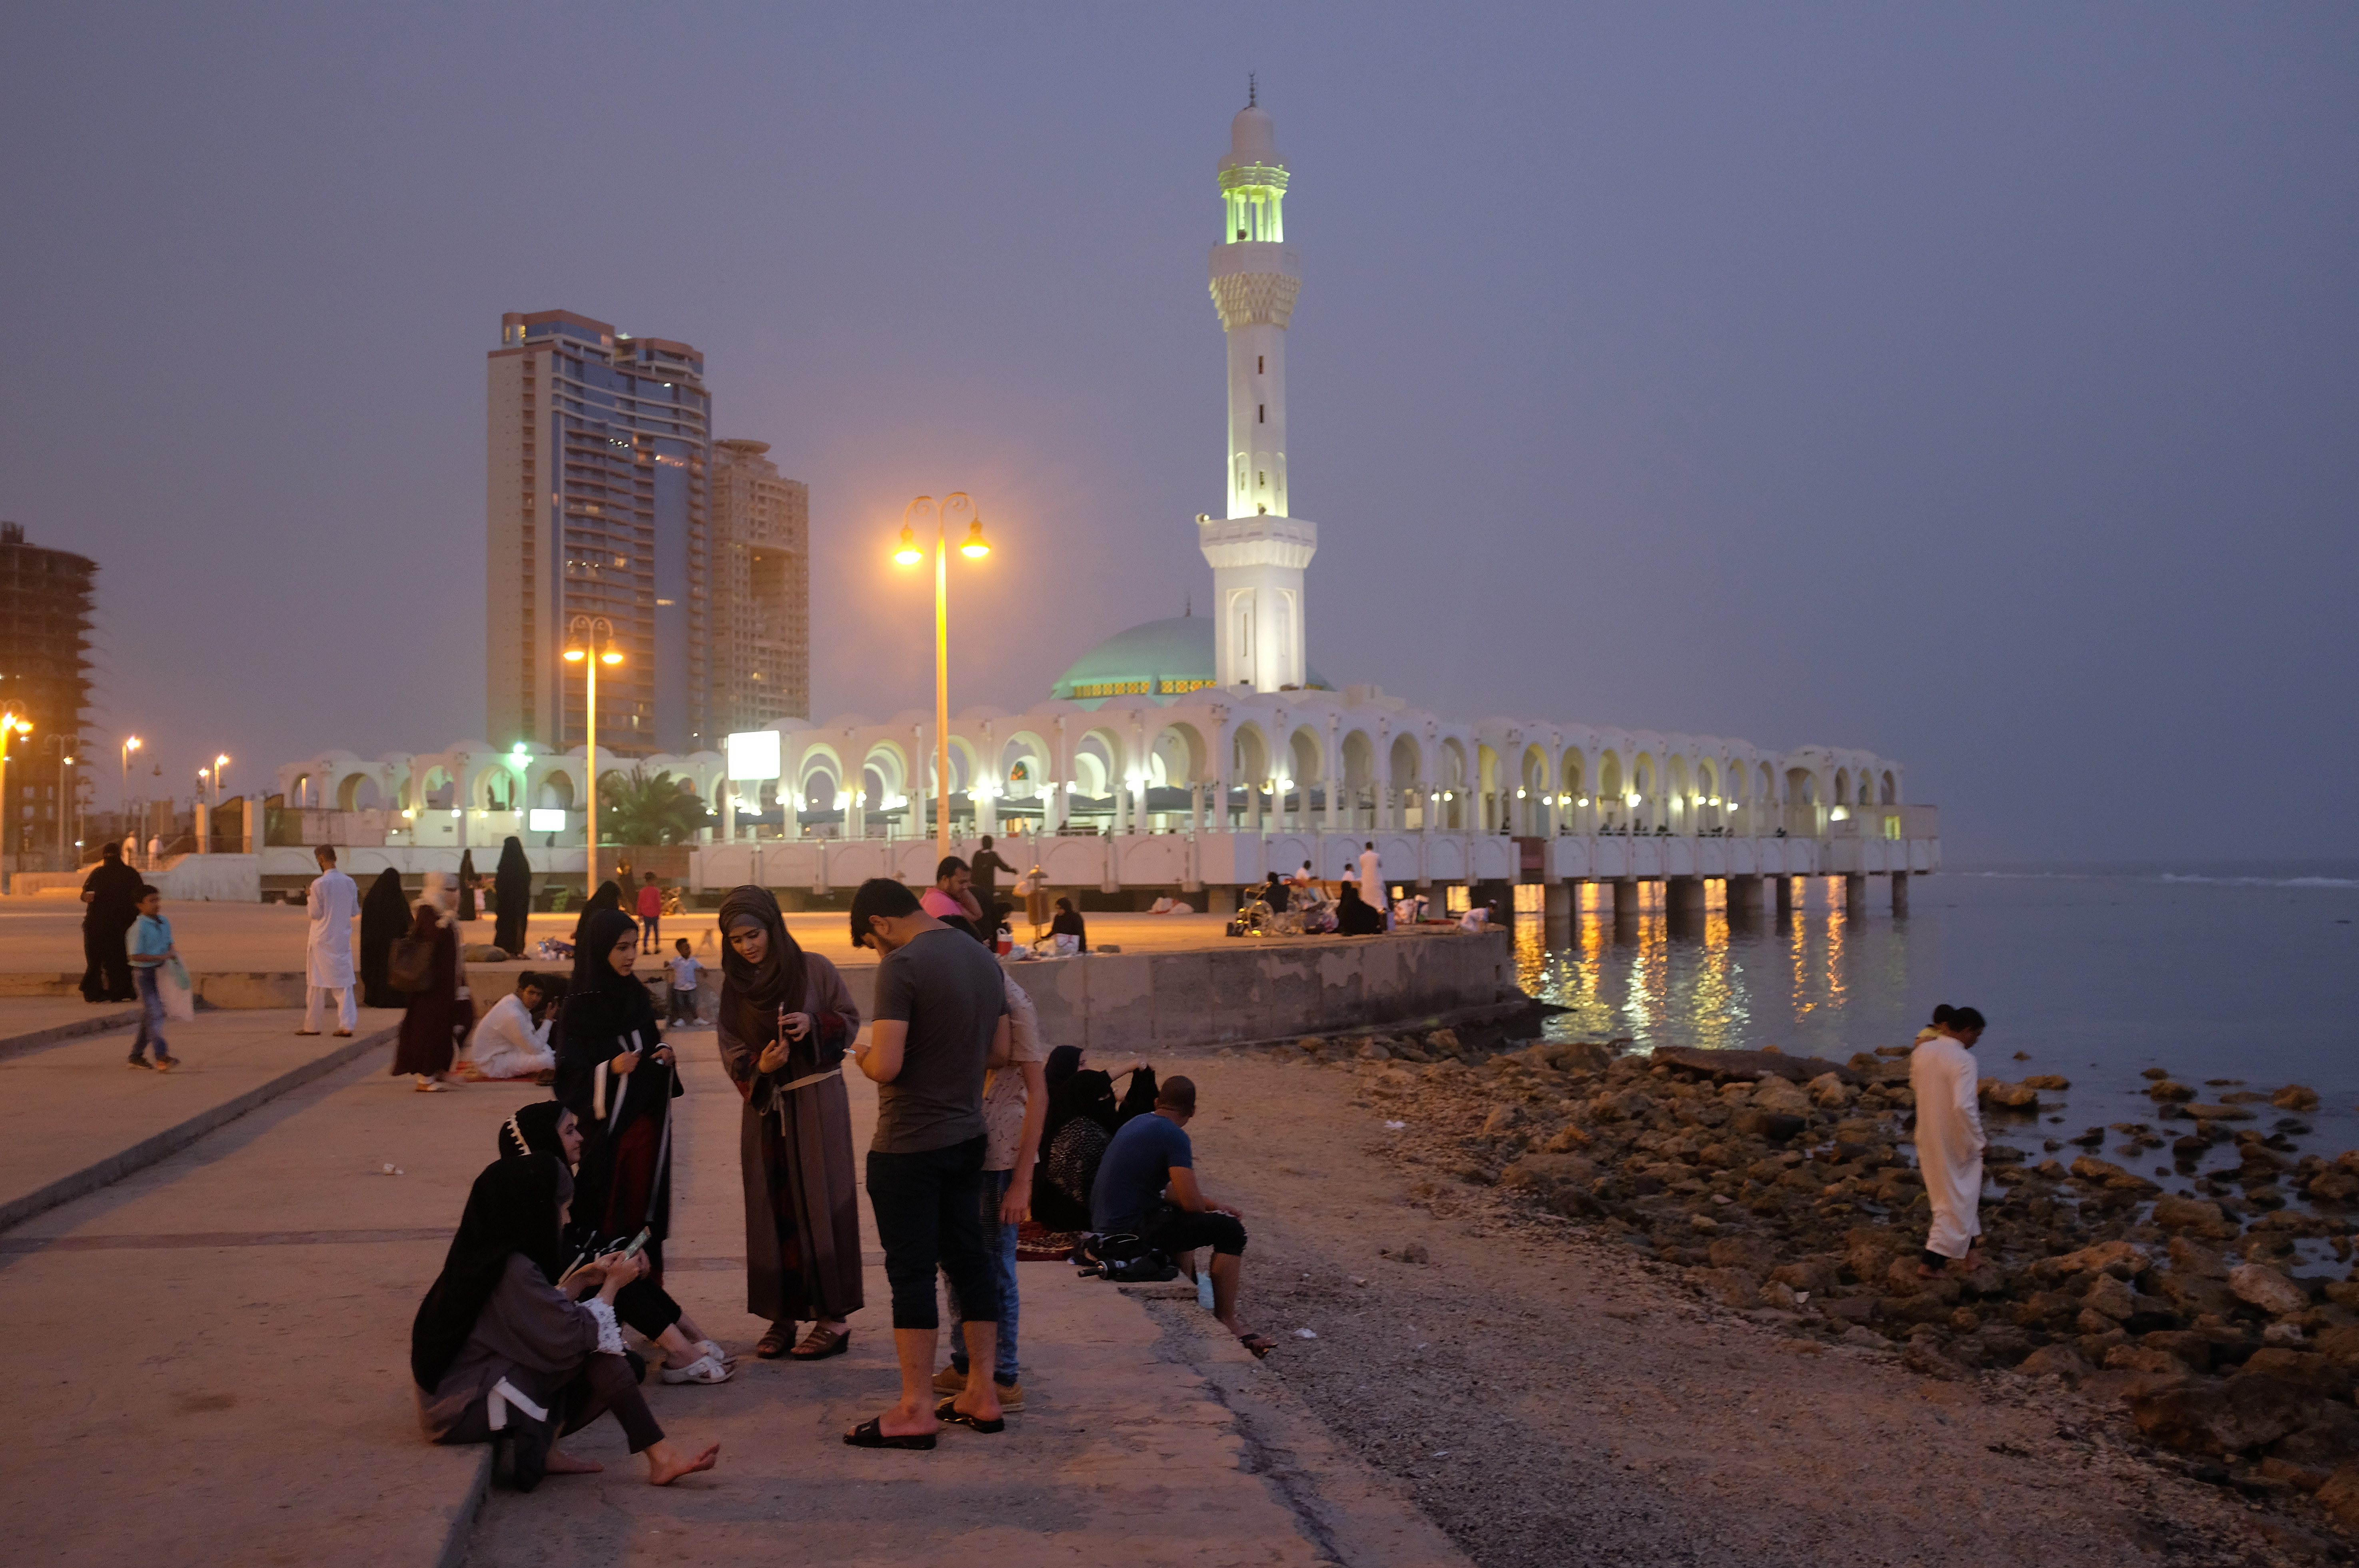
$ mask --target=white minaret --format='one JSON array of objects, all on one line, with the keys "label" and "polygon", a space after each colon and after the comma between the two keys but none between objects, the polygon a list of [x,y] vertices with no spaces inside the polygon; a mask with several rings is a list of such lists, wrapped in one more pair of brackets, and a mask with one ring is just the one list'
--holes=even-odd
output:
[{"label": "white minaret", "polygon": [[1271,117],[1251,102],[1232,122],[1232,147],[1218,167],[1226,213],[1222,241],[1210,251],[1211,292],[1228,340],[1229,403],[1225,517],[1199,517],[1201,550],[1214,570],[1217,640],[1216,679],[1225,690],[1244,685],[1263,692],[1301,684],[1306,681],[1304,574],[1317,547],[1316,524],[1289,516],[1284,370],[1286,332],[1299,287],[1299,257],[1284,242],[1281,209],[1288,171],[1276,152]]}]

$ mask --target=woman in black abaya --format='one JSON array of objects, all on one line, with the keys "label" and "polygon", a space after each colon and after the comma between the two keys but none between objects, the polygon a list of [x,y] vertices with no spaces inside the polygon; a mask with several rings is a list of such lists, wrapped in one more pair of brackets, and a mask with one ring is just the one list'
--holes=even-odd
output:
[{"label": "woman in black abaya", "polygon": [[530,909],[532,875],[527,856],[518,838],[512,835],[506,838],[494,877],[495,930],[494,943],[513,957],[523,954],[527,939],[527,916]]},{"label": "woman in black abaya", "polygon": [[407,996],[391,985],[386,974],[392,945],[410,930],[411,911],[397,871],[388,866],[372,884],[361,908],[360,976],[364,990],[364,1004],[369,1007],[400,1008],[407,1007]]}]

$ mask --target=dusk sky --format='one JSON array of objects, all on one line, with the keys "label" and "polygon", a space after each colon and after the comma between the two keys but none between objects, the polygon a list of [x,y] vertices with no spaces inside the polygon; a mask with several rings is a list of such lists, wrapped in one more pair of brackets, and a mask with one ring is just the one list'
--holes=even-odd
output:
[{"label": "dusk sky", "polygon": [[484,363],[505,311],[568,309],[704,352],[718,436],[759,438],[812,495],[815,716],[931,707],[928,585],[888,561],[906,500],[960,487],[978,496],[998,552],[953,581],[953,702],[1026,706],[1089,644],[1208,595],[1192,517],[1221,506],[1224,360],[1204,268],[1221,221],[1214,168],[1254,71],[1293,177],[1285,220],[1306,277],[1288,352],[1293,509],[1322,530],[1310,581],[1310,656],[1323,672],[1437,708],[1870,748],[1908,764],[1910,798],[1940,805],[1949,862],[2359,856],[2351,601],[2359,553],[2359,11],[2344,5],[2140,5],[1484,6],[27,5],[0,19],[2,518],[100,561],[99,804],[114,805],[116,739],[145,735],[176,793],[217,749],[234,755],[233,790],[310,751],[433,750],[484,727]]}]

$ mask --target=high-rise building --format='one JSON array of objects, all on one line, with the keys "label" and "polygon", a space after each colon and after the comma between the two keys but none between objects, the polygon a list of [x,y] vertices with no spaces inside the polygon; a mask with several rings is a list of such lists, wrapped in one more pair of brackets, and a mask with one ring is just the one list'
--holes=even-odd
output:
[{"label": "high-rise building", "polygon": [[707,713],[710,690],[708,454],[711,414],[701,354],[687,343],[619,334],[612,325],[563,310],[504,314],[500,346],[488,354],[486,737],[501,747],[524,740],[563,750],[584,741],[587,716],[582,666],[562,661],[577,617],[606,617],[623,661],[598,670],[598,744],[621,755],[684,754],[718,744]]},{"label": "high-rise building", "polygon": [[768,443],[747,439],[714,441],[710,484],[712,501],[712,688],[707,710],[719,735],[766,728],[782,718],[810,718],[809,495],[804,483],[782,477],[767,456]]},{"label": "high-rise building", "polygon": [[0,521],[0,709],[30,721],[35,729],[11,743],[5,848],[18,856],[49,848],[58,841],[63,813],[71,813],[71,782],[60,757],[75,750],[88,713],[89,660],[95,562],[79,554],[27,543],[20,524]]},{"label": "high-rise building", "polygon": [[1226,517],[1198,516],[1200,548],[1214,571],[1215,679],[1220,687],[1270,691],[1307,683],[1304,576],[1319,543],[1316,523],[1290,516],[1286,430],[1286,334],[1300,285],[1299,256],[1285,242],[1282,208],[1289,170],[1275,148],[1273,120],[1251,102],[1232,121],[1232,147],[1218,164],[1224,214],[1222,237],[1210,255],[1210,289],[1227,340],[1229,419],[1225,454]]}]

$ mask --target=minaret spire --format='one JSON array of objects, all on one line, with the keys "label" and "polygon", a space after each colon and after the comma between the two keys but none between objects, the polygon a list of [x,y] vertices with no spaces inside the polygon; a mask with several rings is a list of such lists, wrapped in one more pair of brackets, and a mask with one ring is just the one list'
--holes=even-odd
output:
[{"label": "minaret spire", "polygon": [[1200,544],[1215,572],[1216,677],[1223,687],[1272,691],[1306,682],[1303,574],[1317,547],[1316,525],[1290,516],[1286,441],[1285,337],[1299,287],[1299,257],[1285,242],[1282,209],[1289,171],[1276,149],[1271,117],[1257,107],[1257,80],[1249,72],[1249,103],[1232,121],[1232,147],[1218,167],[1225,212],[1223,238],[1210,256],[1211,291],[1227,338],[1229,379],[1228,438],[1225,462],[1226,517],[1200,519]]}]

